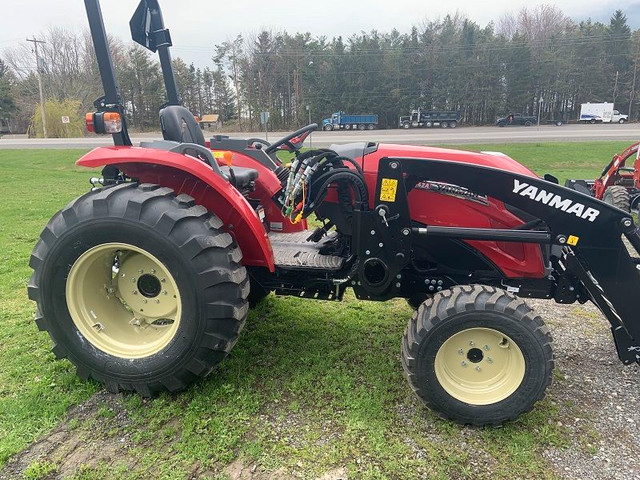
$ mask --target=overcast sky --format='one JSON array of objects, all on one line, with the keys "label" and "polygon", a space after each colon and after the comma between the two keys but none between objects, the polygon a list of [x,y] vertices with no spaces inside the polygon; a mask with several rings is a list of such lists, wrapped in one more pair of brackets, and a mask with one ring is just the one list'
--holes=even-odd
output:
[{"label": "overcast sky", "polygon": [[[498,19],[506,12],[516,12],[523,6],[531,7],[544,3],[554,3],[573,19],[582,20],[590,17],[596,20],[607,21],[615,9],[620,8],[626,13],[633,29],[640,27],[640,1],[626,0],[559,0],[555,2],[523,0],[493,0],[489,2],[474,0],[452,0],[435,2],[426,0],[316,0],[306,1],[268,0],[161,0],[166,23],[172,33],[175,55],[199,66],[211,65],[212,45],[234,37],[240,33],[256,32],[263,28],[290,31],[306,31],[331,38],[340,35],[347,37],[351,34],[373,29],[387,31],[395,27],[402,32],[408,31],[411,26],[427,19],[434,19],[459,10],[482,26]],[[0,50],[13,46],[27,37],[44,31],[51,26],[62,26],[79,29],[87,28],[83,0],[0,0],[2,15],[0,19]],[[125,39],[129,38],[128,21],[137,5],[137,0],[101,0],[108,32]]]}]

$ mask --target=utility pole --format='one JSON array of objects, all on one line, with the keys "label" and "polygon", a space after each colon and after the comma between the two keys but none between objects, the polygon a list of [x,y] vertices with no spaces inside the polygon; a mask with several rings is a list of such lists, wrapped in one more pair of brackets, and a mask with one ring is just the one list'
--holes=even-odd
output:
[{"label": "utility pole", "polygon": [[615,81],[614,85],[613,94],[613,100],[612,102],[615,109],[615,102],[617,93],[617,89],[619,76],[619,71],[616,71]]},{"label": "utility pole", "polygon": [[635,95],[636,79],[638,63],[637,62],[637,57],[634,63],[633,79],[632,82],[631,94],[629,104],[628,115],[628,119],[631,120],[631,111],[634,99],[635,99]]},{"label": "utility pole", "polygon": [[38,83],[39,88],[40,104],[41,115],[43,127],[43,132],[44,138],[47,138],[46,119],[45,113],[44,98],[41,75],[40,64],[40,60],[38,48],[38,44],[45,44],[46,42],[38,40],[35,37],[31,39],[26,39],[26,41],[34,43],[34,48],[36,60],[36,64]]},{"label": "utility pole", "polygon": [[543,101],[543,98],[540,96],[538,100],[537,125],[537,130],[539,130],[540,124],[540,118]]}]

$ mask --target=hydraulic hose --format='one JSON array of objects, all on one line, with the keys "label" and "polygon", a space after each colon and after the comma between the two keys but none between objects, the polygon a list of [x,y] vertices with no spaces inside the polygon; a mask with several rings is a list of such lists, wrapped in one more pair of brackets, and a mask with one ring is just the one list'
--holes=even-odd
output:
[{"label": "hydraulic hose", "polygon": [[368,207],[368,192],[365,184],[362,178],[352,171],[344,171],[340,170],[326,180],[324,182],[318,190],[318,193],[311,203],[309,203],[309,213],[311,213],[318,204],[320,204],[327,194],[328,193],[327,189],[329,185],[338,181],[346,181],[353,184],[356,188],[354,190],[356,194],[357,200],[365,211]]}]

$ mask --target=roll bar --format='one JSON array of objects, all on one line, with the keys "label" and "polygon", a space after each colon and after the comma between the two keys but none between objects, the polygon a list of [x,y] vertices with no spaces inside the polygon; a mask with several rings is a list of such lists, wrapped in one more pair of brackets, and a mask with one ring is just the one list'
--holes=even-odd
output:
[{"label": "roll bar", "polygon": [[[181,105],[180,99],[171,59],[170,48],[172,44],[169,30],[165,28],[161,9],[157,0],[141,0],[130,22],[130,27],[133,40],[154,53],[158,52],[167,96],[167,105]],[[123,123],[122,132],[113,135],[115,145],[132,145],[126,126],[124,108],[118,87],[111,55],[109,50],[107,36],[99,0],[84,0],[92,38],[104,91],[104,96],[100,97],[94,104],[99,112],[110,111],[120,113]]]}]

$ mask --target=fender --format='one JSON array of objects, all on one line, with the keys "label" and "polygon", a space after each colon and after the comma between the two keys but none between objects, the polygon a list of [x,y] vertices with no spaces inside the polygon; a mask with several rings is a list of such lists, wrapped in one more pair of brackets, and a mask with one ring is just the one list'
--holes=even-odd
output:
[{"label": "fender", "polygon": [[137,179],[143,183],[153,183],[171,188],[178,194],[184,193],[194,198],[197,204],[201,205],[217,215],[225,223],[225,230],[233,236],[243,253],[243,265],[267,267],[273,273],[275,269],[273,252],[265,230],[257,214],[244,197],[228,182],[212,171],[211,167],[196,158],[158,149],[123,146],[96,148],[79,159],[77,165],[92,168],[107,166],[115,166],[129,177]]}]

